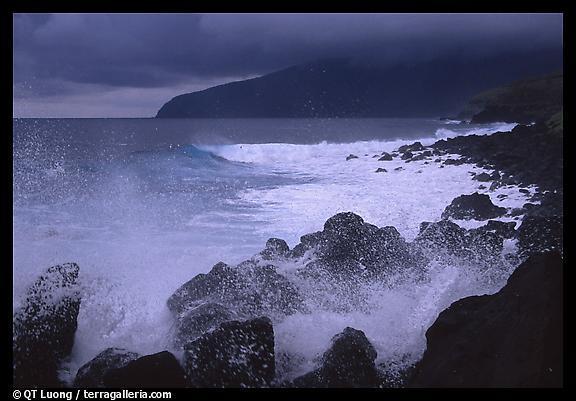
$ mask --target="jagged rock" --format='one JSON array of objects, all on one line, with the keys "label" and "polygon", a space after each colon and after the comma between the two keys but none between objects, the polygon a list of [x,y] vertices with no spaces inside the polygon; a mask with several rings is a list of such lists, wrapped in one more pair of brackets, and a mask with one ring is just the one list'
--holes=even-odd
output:
[{"label": "jagged rock", "polygon": [[75,262],[49,267],[27,291],[23,305],[13,316],[13,362],[14,386],[19,387],[57,387],[61,386],[57,371],[62,360],[69,356],[73,346],[75,333],[77,326],[77,318],[81,302],[79,288],[77,282],[79,267]]},{"label": "jagged rock", "polygon": [[501,181],[497,181],[499,180],[492,182],[489,188],[489,191],[493,191],[500,187],[504,186],[505,184]]},{"label": "jagged rock", "polygon": [[414,142],[413,144],[407,145],[403,145],[398,148],[398,152],[402,153],[409,152],[420,151],[424,150],[424,146],[419,142]]},{"label": "jagged rock", "polygon": [[351,154],[346,157],[346,161],[348,161],[352,159],[356,159],[359,157],[353,154]]},{"label": "jagged rock", "polygon": [[288,315],[303,309],[303,302],[297,290],[289,280],[276,272],[276,268],[272,265],[262,265],[249,259],[236,267],[229,266],[221,262],[215,265],[208,274],[199,274],[179,288],[167,301],[168,308],[180,318],[185,312],[205,303],[214,303],[225,305],[241,316],[251,317],[263,314],[278,313]]},{"label": "jagged rock", "polygon": [[443,220],[435,223],[423,222],[420,226],[420,231],[413,243],[431,257],[441,256],[446,255],[469,259],[479,263],[489,263],[493,258],[497,257],[501,254],[503,247],[503,237],[495,232],[491,232],[492,226],[490,230],[484,229],[467,230],[448,220]]},{"label": "jagged rock", "polygon": [[[517,125],[511,132],[496,133],[488,136],[463,136],[437,142],[431,147],[470,157],[471,162],[479,162],[487,159],[495,168],[504,173],[503,181],[516,181],[525,186],[535,184],[542,190],[554,190],[561,189],[563,185],[563,139],[562,130],[556,132],[544,123],[538,123],[532,126]],[[537,148],[538,157],[533,156]],[[513,175],[512,180],[509,175]]]},{"label": "jagged rock", "polygon": [[176,346],[182,346],[189,342],[194,340],[209,331],[219,327],[221,323],[232,320],[236,318],[236,314],[228,308],[222,305],[214,303],[206,303],[192,309],[179,318],[176,324],[175,343]]},{"label": "jagged rock", "polygon": [[73,386],[77,388],[101,388],[105,387],[104,382],[104,377],[110,370],[124,367],[130,362],[139,358],[141,356],[136,353],[127,351],[128,350],[117,348],[108,348],[100,353],[93,359],[80,368],[75,378]]},{"label": "jagged rock", "polygon": [[413,242],[432,254],[436,254],[440,250],[446,251],[450,254],[462,255],[466,246],[466,230],[451,221],[445,220],[433,223],[423,222],[420,226],[420,232]]},{"label": "jagged rock", "polygon": [[186,386],[185,374],[184,370],[174,355],[167,351],[163,351],[155,354],[144,356],[129,362],[124,366],[119,368],[111,369],[105,373],[103,379],[104,387],[121,388],[181,388]]},{"label": "jagged rock", "polygon": [[475,232],[491,232],[500,235],[502,238],[509,239],[513,238],[516,234],[515,228],[516,222],[504,222],[493,220],[489,220],[487,224],[483,226],[470,231]]},{"label": "jagged rock", "polygon": [[506,208],[496,206],[491,201],[489,196],[484,194],[480,194],[477,192],[469,195],[462,195],[454,199],[449,206],[447,206],[442,214],[443,219],[453,218],[456,219],[466,219],[485,220],[506,215]]},{"label": "jagged rock", "polygon": [[271,260],[276,259],[280,257],[286,257],[290,251],[289,247],[285,241],[281,239],[275,238],[270,238],[266,243],[265,249],[260,253],[265,260]]},{"label": "jagged rock", "polygon": [[546,251],[555,250],[563,252],[563,218],[559,216],[544,217],[538,216],[525,216],[517,232],[519,253],[523,258],[533,254]]},{"label": "jagged rock", "polygon": [[381,156],[378,160],[379,161],[389,161],[393,160],[393,156],[390,154],[386,152],[383,152]]},{"label": "jagged rock", "polygon": [[219,328],[202,336],[185,346],[185,367],[187,375],[188,385],[194,387],[265,387],[270,385],[275,376],[274,333],[271,321],[267,318],[262,317],[243,322],[233,321],[221,324]]},{"label": "jagged rock", "polygon": [[379,168],[374,172],[378,173],[383,172],[387,172],[387,170],[383,168]]},{"label": "jagged rock", "polygon": [[488,174],[484,172],[474,176],[473,180],[479,181],[482,182],[487,182],[491,180],[491,176]]},{"label": "jagged rock", "polygon": [[332,338],[330,348],[323,354],[321,367],[314,371],[295,379],[292,384],[296,387],[318,387],[339,388],[352,387],[356,388],[363,387],[377,387],[381,381],[374,362],[377,356],[377,352],[362,331],[348,327],[341,333]]},{"label": "jagged rock", "polygon": [[383,274],[410,266],[420,266],[423,256],[409,246],[394,227],[386,227],[380,228],[364,222],[360,216],[350,212],[337,214],[326,221],[323,232],[314,233],[311,237],[303,238],[309,241],[306,246],[315,249],[316,260],[304,269],[318,268],[323,269],[337,275],[343,275],[358,274],[367,276]]},{"label": "jagged rock", "polygon": [[459,300],[443,311],[427,332],[427,348],[422,359],[417,365],[408,387],[561,387],[563,383],[563,272],[562,260],[558,252],[532,256],[516,269],[502,289],[494,295],[473,296]]},{"label": "jagged rock", "polygon": [[461,165],[466,163],[466,159],[465,158],[462,158],[458,159],[446,159],[443,164],[444,165]]},{"label": "jagged rock", "polygon": [[407,160],[412,158],[413,157],[413,153],[409,151],[407,151],[403,153],[401,157],[402,160]]},{"label": "jagged rock", "polygon": [[412,157],[411,160],[411,161],[415,161],[424,160],[432,156],[432,152],[430,151],[425,151],[417,155]]}]

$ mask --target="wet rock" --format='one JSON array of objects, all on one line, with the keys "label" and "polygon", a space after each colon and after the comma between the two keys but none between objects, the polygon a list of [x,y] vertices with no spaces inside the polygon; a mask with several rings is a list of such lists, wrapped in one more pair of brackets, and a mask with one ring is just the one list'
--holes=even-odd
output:
[{"label": "wet rock", "polygon": [[461,165],[466,163],[466,159],[462,158],[458,159],[446,159],[443,164],[444,165]]},{"label": "wet rock", "polygon": [[270,238],[266,243],[265,249],[260,253],[265,260],[271,260],[287,256],[290,250],[288,245],[284,240],[276,238]]},{"label": "wet rock", "polygon": [[221,323],[232,320],[236,318],[236,314],[228,308],[222,305],[214,303],[207,303],[196,307],[187,312],[178,320],[176,325],[175,346],[182,346],[194,340],[209,331],[219,327]]},{"label": "wet rock", "polygon": [[185,350],[185,367],[187,375],[188,385],[192,387],[265,387],[270,385],[275,376],[274,333],[271,321],[267,318],[263,317],[242,322],[234,321],[221,324],[219,328],[186,345]]},{"label": "wet rock", "polygon": [[387,170],[383,168],[379,168],[375,171],[376,173],[387,172]]},{"label": "wet rock", "polygon": [[128,350],[117,348],[108,348],[99,354],[93,359],[80,368],[75,378],[73,386],[77,388],[101,388],[105,387],[104,382],[104,377],[110,370],[121,368],[125,366],[130,362],[135,360],[140,357],[137,353],[126,351]]},{"label": "wet rock", "polygon": [[435,223],[423,222],[420,226],[420,231],[413,243],[421,249],[430,257],[455,256],[479,263],[490,263],[495,258],[499,257],[503,248],[503,237],[499,234],[485,229],[467,230],[448,220],[443,220]]},{"label": "wet rock", "polygon": [[[539,188],[552,190],[563,188],[563,131],[555,132],[548,126],[542,123],[538,123],[532,126],[517,126],[510,132],[497,133],[487,136],[464,136],[436,142],[432,147],[469,157],[473,162],[487,161],[504,174],[507,180],[511,174],[514,180],[525,185],[537,184]],[[534,150],[538,149],[538,157],[534,157]]]},{"label": "wet rock", "polygon": [[412,156],[411,161],[416,161],[425,160],[432,156],[432,152],[430,151],[425,151],[413,157]]},{"label": "wet rock", "polygon": [[436,254],[442,251],[451,254],[462,255],[466,246],[466,237],[467,231],[451,221],[445,220],[433,223],[423,222],[420,226],[420,232],[414,241],[415,244],[432,254]]},{"label": "wet rock", "polygon": [[389,161],[393,160],[393,159],[392,155],[386,152],[383,152],[381,156],[378,160],[379,161]]},{"label": "wet rock", "polygon": [[352,159],[356,159],[359,157],[353,154],[351,154],[346,157],[346,161],[348,161]]},{"label": "wet rock", "polygon": [[64,358],[68,357],[73,347],[78,315],[81,301],[79,287],[77,281],[79,270],[78,264],[73,263],[51,266],[43,273],[27,291],[22,306],[13,316],[13,368],[14,386],[19,387],[61,387],[57,372],[60,364]]},{"label": "wet rock", "polygon": [[412,158],[413,157],[413,153],[409,151],[407,151],[403,153],[401,157],[402,160],[407,160]]},{"label": "wet rock", "polygon": [[560,216],[551,216],[547,217],[537,216],[525,216],[517,232],[519,253],[523,258],[533,254],[553,250],[563,252],[563,218]]},{"label": "wet rock", "polygon": [[518,267],[501,290],[493,295],[474,296],[461,299],[442,312],[426,333],[427,348],[421,361],[416,366],[408,387],[561,387],[563,383],[563,264],[559,253],[547,253],[531,257]]},{"label": "wet rock", "polygon": [[489,220],[487,224],[483,226],[476,229],[469,231],[476,232],[491,232],[497,234],[503,238],[508,239],[513,238],[516,234],[515,228],[516,222],[504,222],[493,220]]},{"label": "wet rock", "polygon": [[311,267],[323,269],[337,275],[359,275],[368,276],[383,274],[410,266],[416,266],[421,264],[422,255],[413,251],[394,227],[384,227],[380,228],[364,222],[360,216],[350,212],[337,214],[326,221],[323,232],[313,234],[315,251],[317,259]]},{"label": "wet rock", "polygon": [[525,213],[524,209],[520,208],[513,208],[507,215],[511,217],[515,217],[523,215]]},{"label": "wet rock", "polygon": [[296,288],[283,276],[277,273],[274,265],[263,265],[253,260],[248,260],[235,267],[229,266],[221,262],[215,265],[208,274],[199,274],[179,288],[167,301],[168,308],[180,318],[185,312],[205,303],[214,303],[225,305],[241,316],[249,317],[264,314],[283,314],[288,315],[302,309],[303,302]]},{"label": "wet rock", "polygon": [[183,369],[174,355],[167,351],[163,351],[155,354],[144,356],[129,362],[123,367],[112,369],[105,373],[103,379],[104,387],[121,388],[181,388],[186,386],[185,373]]},{"label": "wet rock", "polygon": [[421,142],[414,142],[413,144],[400,146],[397,151],[401,153],[408,152],[421,151],[425,149]]},{"label": "wet rock", "polygon": [[462,195],[454,199],[449,206],[447,206],[442,214],[443,219],[453,218],[454,219],[463,219],[467,220],[471,219],[480,220],[485,220],[506,215],[506,208],[496,206],[491,201],[489,196],[484,194],[480,194],[477,192],[469,195]]},{"label": "wet rock", "polygon": [[491,176],[488,174],[484,172],[483,173],[477,174],[473,179],[477,181],[483,182],[487,182],[491,180]]},{"label": "wet rock", "polygon": [[322,358],[322,364],[320,368],[303,376],[296,378],[292,384],[296,387],[352,388],[377,387],[380,382],[379,375],[374,362],[377,356],[377,352],[362,331],[348,327],[342,332],[332,338],[330,347],[324,354]]},{"label": "wet rock", "polygon": [[503,237],[495,232],[487,230],[469,230],[467,238],[467,244],[468,258],[479,264],[486,263],[490,263],[502,253],[503,247]]}]

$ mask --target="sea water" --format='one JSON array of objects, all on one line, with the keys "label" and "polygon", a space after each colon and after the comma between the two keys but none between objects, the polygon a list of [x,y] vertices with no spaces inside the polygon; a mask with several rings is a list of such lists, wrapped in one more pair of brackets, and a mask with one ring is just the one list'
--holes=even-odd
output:
[{"label": "sea water", "polygon": [[[291,247],[297,244],[301,235],[321,230],[326,219],[339,212],[352,211],[376,226],[394,225],[405,239],[413,240],[422,221],[438,221],[443,210],[457,196],[477,191],[489,194],[496,205],[517,208],[529,197],[510,185],[491,192],[472,179],[471,173],[487,171],[469,164],[440,168],[440,163],[420,161],[406,163],[402,160],[381,162],[374,156],[419,139],[425,146],[447,137],[511,130],[515,124],[472,125],[429,119],[347,119],[317,120],[288,119],[224,120],[92,119],[15,119],[13,137],[13,159],[14,309],[18,308],[24,291],[46,267],[72,261],[80,265],[82,300],[73,352],[65,373],[72,379],[78,368],[107,347],[122,347],[145,355],[171,348],[169,332],[174,322],[165,300],[183,283],[220,261],[235,265],[260,251],[269,237],[284,238]],[[374,282],[356,290],[368,308],[341,310],[322,300],[337,295],[298,281],[292,273],[300,266],[284,265],[278,270],[298,286],[312,313],[296,314],[274,323],[278,371],[282,378],[292,378],[314,368],[333,336],[348,326],[364,331],[379,353],[377,362],[399,367],[418,361],[426,347],[425,332],[443,309],[464,296],[494,292],[502,287],[515,265],[494,266],[490,271],[434,262],[426,267],[426,279],[393,285]],[[477,221],[456,222],[469,228],[483,224]],[[507,240],[506,249],[513,251],[514,244]],[[376,168],[385,168],[387,173],[376,173]],[[350,153],[359,158],[345,160]]]}]

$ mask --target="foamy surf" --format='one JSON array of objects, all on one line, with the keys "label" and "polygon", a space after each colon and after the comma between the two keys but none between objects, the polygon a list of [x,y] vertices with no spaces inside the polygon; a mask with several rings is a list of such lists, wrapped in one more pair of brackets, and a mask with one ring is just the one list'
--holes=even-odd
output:
[{"label": "foamy surf", "polygon": [[[45,267],[69,261],[80,264],[83,296],[72,359],[67,370],[72,378],[77,369],[107,347],[122,347],[145,355],[171,348],[168,334],[173,321],[164,303],[173,291],[196,274],[206,272],[218,261],[236,264],[260,251],[269,237],[283,238],[293,247],[302,235],[320,230],[328,218],[342,211],[353,211],[367,222],[381,226],[394,225],[407,241],[415,239],[422,221],[437,221],[445,207],[457,196],[478,191],[489,195],[495,204],[511,208],[521,206],[530,197],[511,185],[490,191],[471,179],[470,173],[491,172],[472,165],[440,167],[440,163],[401,160],[379,161],[377,156],[414,140],[372,140],[347,143],[289,144],[285,143],[181,146],[141,153],[125,160],[95,164],[93,170],[79,170],[68,158],[59,164],[47,183],[28,182],[32,188],[44,183],[54,194],[29,191],[14,210],[14,287],[16,299]],[[501,288],[514,266],[501,265],[488,272],[433,262],[427,269],[425,280],[398,283],[392,286],[379,283],[359,288],[370,310],[337,311],[317,303],[317,295],[334,296],[320,287],[302,288],[312,313],[294,315],[275,322],[277,355],[291,355],[278,365],[284,378],[291,378],[312,369],[332,336],[348,326],[363,330],[379,352],[378,362],[401,367],[416,361],[425,349],[425,332],[441,310],[454,301],[468,295],[491,293]],[[283,266],[280,272],[293,281],[296,265]],[[431,136],[420,139],[423,145],[430,145],[438,138]],[[467,221],[469,228],[482,222]],[[387,173],[376,173],[377,168],[385,168]],[[499,124],[492,132],[506,129]],[[351,153],[359,157],[346,160]],[[441,160],[458,156],[444,155]]]}]

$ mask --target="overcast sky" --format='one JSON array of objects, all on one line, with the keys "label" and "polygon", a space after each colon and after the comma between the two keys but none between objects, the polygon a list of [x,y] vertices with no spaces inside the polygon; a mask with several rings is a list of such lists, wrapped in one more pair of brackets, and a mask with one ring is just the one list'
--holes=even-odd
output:
[{"label": "overcast sky", "polygon": [[353,57],[391,64],[416,62],[445,57],[474,58],[494,56],[506,52],[530,51],[562,46],[562,14],[127,14],[14,14],[14,117],[152,117],[166,101],[179,94],[199,90],[225,82],[253,77],[296,64],[327,57]]}]

